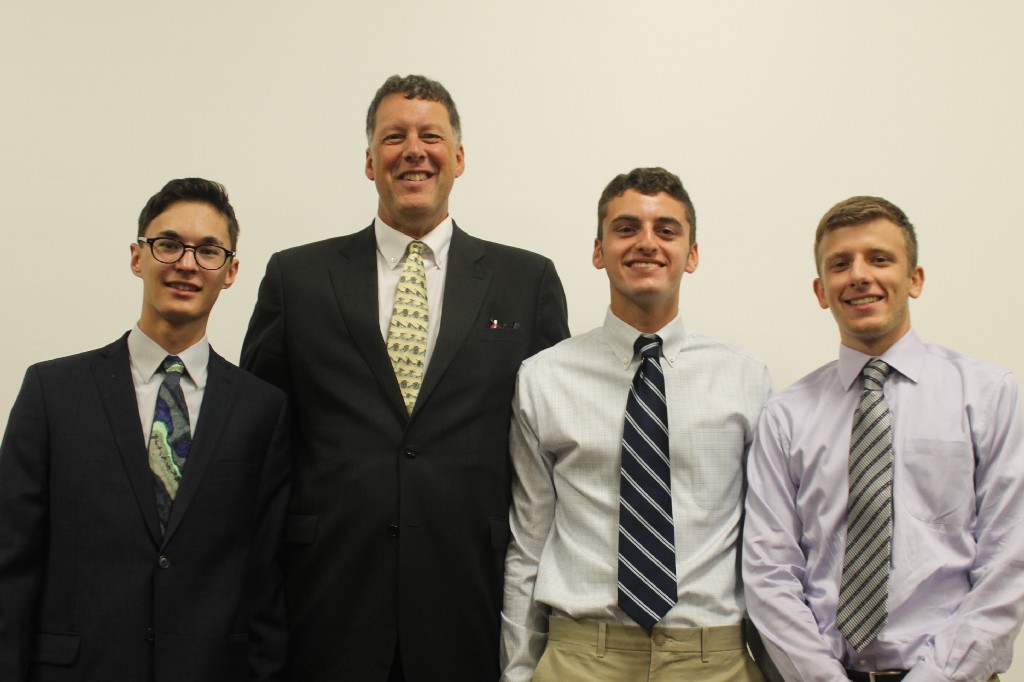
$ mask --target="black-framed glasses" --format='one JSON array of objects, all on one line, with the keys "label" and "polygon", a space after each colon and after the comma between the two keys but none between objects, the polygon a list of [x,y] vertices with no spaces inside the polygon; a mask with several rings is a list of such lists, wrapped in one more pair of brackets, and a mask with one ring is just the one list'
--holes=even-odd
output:
[{"label": "black-framed glasses", "polygon": [[187,250],[192,250],[197,265],[204,269],[211,270],[217,270],[224,266],[228,259],[234,256],[235,252],[214,244],[188,245],[176,239],[165,237],[145,238],[141,237],[136,240],[141,244],[148,244],[155,259],[161,263],[174,264],[181,260]]}]

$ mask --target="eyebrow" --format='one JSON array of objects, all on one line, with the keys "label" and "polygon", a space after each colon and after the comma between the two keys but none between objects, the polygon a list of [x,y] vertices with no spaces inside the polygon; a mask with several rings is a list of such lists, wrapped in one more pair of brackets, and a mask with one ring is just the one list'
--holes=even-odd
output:
[{"label": "eyebrow", "polygon": [[[659,216],[654,219],[655,224],[661,225],[669,224],[683,228],[683,223],[675,217],[669,216]],[[619,222],[641,222],[640,217],[630,214],[620,214],[610,219],[612,224]]]},{"label": "eyebrow", "polygon": [[420,124],[391,124],[382,126],[378,129],[381,135],[386,135],[395,133],[404,134],[410,131],[414,131],[418,133],[430,132],[440,134],[446,132],[442,124],[431,122]]},{"label": "eyebrow", "polygon": [[[154,237],[165,237],[175,239],[184,243],[184,240],[181,235],[174,230],[170,229],[166,229],[158,232]],[[199,240],[198,244],[207,245],[214,245],[223,247],[223,243],[216,236],[208,235]]]},{"label": "eyebrow", "polygon": [[826,262],[838,258],[843,258],[848,259],[852,257],[855,252],[862,252],[869,256],[879,254],[896,257],[900,257],[899,250],[890,249],[885,247],[878,246],[876,247],[869,247],[865,249],[839,250],[823,254],[822,259]]}]

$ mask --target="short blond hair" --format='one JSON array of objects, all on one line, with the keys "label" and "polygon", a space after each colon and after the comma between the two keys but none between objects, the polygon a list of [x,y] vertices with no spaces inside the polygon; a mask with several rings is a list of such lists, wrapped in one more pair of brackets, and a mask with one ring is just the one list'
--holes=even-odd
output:
[{"label": "short blond hair", "polygon": [[878,219],[888,219],[903,231],[910,270],[917,266],[918,254],[918,244],[915,229],[904,212],[894,204],[883,198],[868,196],[855,196],[836,204],[821,218],[816,231],[814,245],[815,268],[821,273],[820,246],[825,235],[838,228],[858,225]]}]

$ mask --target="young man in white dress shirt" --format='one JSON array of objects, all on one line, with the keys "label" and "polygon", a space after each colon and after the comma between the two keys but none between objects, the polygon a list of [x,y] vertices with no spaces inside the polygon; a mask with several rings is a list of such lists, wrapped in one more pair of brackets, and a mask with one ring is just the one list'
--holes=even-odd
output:
[{"label": "young man in white dress shirt", "polygon": [[[603,327],[562,342],[524,362],[519,373],[510,439],[514,476],[511,524],[513,537],[507,556],[502,631],[503,682],[554,680],[761,680],[761,676],[746,650],[741,623],[745,613],[738,563],[744,463],[758,415],[772,388],[766,368],[749,354],[685,328],[678,309],[682,275],[696,271],[698,260],[693,204],[678,178],[661,168],[641,168],[613,179],[600,198],[593,264],[607,272],[612,300]],[[633,348],[640,336],[661,343],[658,364],[663,372],[668,444],[663,489],[670,489],[666,543],[675,554],[661,569],[670,575],[668,602],[642,627],[620,605],[629,586],[620,566],[620,488],[627,401],[640,360]]]},{"label": "young man in white dress shirt", "polygon": [[[1024,609],[1024,441],[1018,384],[1011,373],[958,353],[922,342],[910,327],[909,299],[919,297],[924,281],[914,229],[903,210],[878,197],[853,197],[834,206],[819,222],[815,243],[817,273],[813,288],[821,307],[830,309],[841,332],[839,358],[798,381],[767,405],[750,458],[743,564],[750,613],[782,675],[790,681],[837,680],[988,680],[1007,668]],[[861,400],[879,385],[889,412],[878,411],[877,441],[888,447],[860,448]],[[856,484],[868,470],[875,485],[863,493]],[[872,385],[868,364],[882,368],[884,379]],[[860,508],[877,498],[885,502],[863,513]],[[880,467],[868,450],[889,461]],[[874,528],[863,537],[858,526]]]}]

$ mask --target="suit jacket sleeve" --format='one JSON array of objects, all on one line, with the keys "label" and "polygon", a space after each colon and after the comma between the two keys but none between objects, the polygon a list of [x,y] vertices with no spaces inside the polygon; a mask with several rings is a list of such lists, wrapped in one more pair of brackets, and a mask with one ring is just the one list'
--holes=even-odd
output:
[{"label": "suit jacket sleeve", "polygon": [[536,308],[537,312],[537,333],[533,337],[533,343],[527,355],[531,356],[569,337],[569,329],[567,319],[567,304],[563,288],[554,266],[550,260],[546,260],[541,280]]},{"label": "suit jacket sleeve", "polygon": [[247,592],[253,597],[249,629],[250,653],[250,679],[262,681],[287,680],[288,632],[284,598],[283,545],[284,526],[290,489],[291,467],[289,452],[289,424],[287,410],[282,403],[276,427],[265,454],[259,485],[258,523],[251,551],[252,558],[248,574],[250,588]]},{"label": "suit jacket sleeve", "polygon": [[11,413],[6,433],[0,448],[0,679],[15,682],[27,681],[30,656],[35,627],[35,605],[45,558],[47,527],[49,463],[47,423],[42,385],[37,370],[30,367]]},{"label": "suit jacket sleeve", "polygon": [[274,254],[269,261],[265,275],[260,285],[257,300],[241,350],[240,366],[267,381],[281,388],[291,396],[288,368],[287,352],[283,326],[284,306],[280,267],[278,255]]}]

